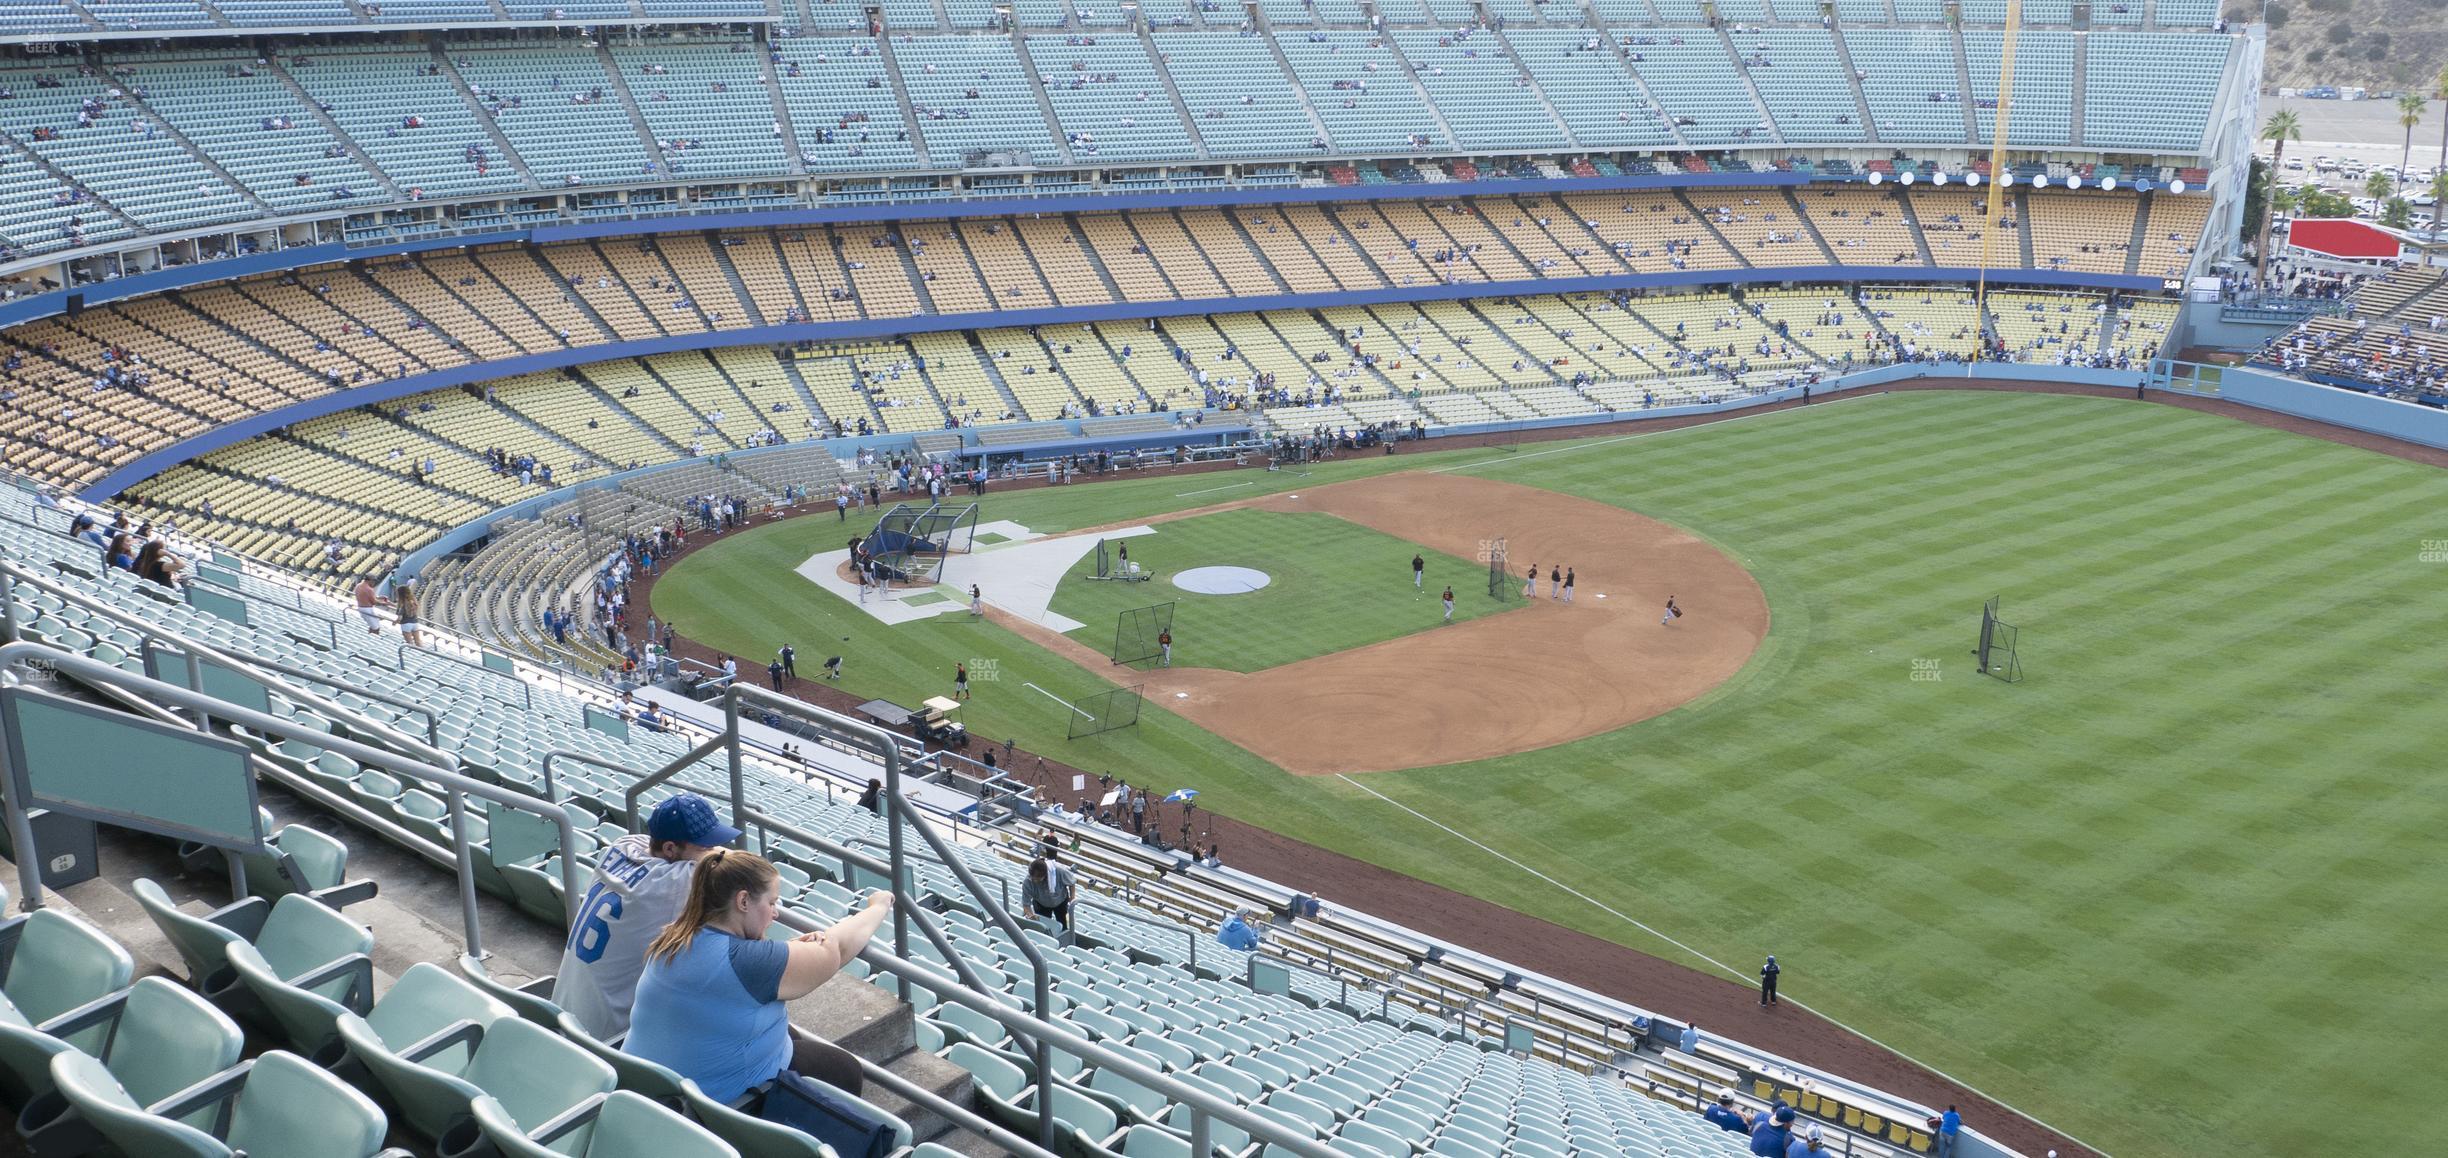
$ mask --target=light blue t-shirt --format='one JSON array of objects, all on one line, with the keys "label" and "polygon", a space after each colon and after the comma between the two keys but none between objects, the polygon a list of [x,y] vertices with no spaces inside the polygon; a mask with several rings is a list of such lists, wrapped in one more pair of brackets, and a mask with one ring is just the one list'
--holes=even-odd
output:
[{"label": "light blue t-shirt", "polygon": [[787,1012],[777,993],[790,951],[786,942],[744,940],[710,927],[700,931],[687,948],[667,960],[649,959],[637,986],[625,1052],[661,1064],[696,1082],[706,1095],[726,1104],[787,1068],[792,1054]]}]

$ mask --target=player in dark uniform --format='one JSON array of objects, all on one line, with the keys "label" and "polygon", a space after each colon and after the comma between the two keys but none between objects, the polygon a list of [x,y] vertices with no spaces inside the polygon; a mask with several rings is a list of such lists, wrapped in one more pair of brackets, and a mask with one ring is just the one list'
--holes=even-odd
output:
[{"label": "player in dark uniform", "polygon": [[1760,973],[1760,1004],[1764,1006],[1778,1005],[1777,990],[1778,977],[1781,971],[1773,955],[1768,955]]}]

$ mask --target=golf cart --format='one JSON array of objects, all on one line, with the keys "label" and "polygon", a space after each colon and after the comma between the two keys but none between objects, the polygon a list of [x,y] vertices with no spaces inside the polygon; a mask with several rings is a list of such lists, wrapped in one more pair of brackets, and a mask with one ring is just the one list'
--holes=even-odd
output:
[{"label": "golf cart", "polygon": [[938,696],[923,701],[921,710],[911,715],[910,725],[915,735],[923,740],[954,748],[966,748],[969,738],[964,725],[950,716],[962,706],[950,698]]}]

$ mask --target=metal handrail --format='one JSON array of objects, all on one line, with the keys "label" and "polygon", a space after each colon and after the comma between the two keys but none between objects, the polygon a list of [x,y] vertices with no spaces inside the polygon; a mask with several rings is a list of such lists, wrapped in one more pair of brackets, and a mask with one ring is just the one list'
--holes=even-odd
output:
[{"label": "metal handrail", "polygon": [[[986,993],[957,987],[952,977],[926,964],[894,956],[871,944],[859,959],[906,982],[925,986],[945,1000],[996,1020],[1016,1036],[1032,1037],[1101,1068],[1110,1068],[1128,1080],[1192,1110],[1191,1147],[1194,1156],[1213,1153],[1211,1124],[1218,1119],[1248,1134],[1253,1140],[1282,1148],[1302,1158],[1342,1158],[1339,1152],[1312,1138],[1296,1136],[1278,1122],[1255,1114],[1224,1097],[1183,1083],[1164,1072],[1036,1014],[1020,1010]],[[1041,1060],[1038,1071],[1040,1139],[1050,1131],[1052,1076]],[[785,910],[779,920],[795,929],[810,931],[826,927]]]},{"label": "metal handrail", "polygon": [[[420,715],[426,720],[426,742],[439,748],[439,714],[425,706],[374,691],[322,673],[251,654],[246,658],[250,664],[276,672],[314,681],[366,699]],[[171,650],[177,650],[175,643],[170,645]]]},{"label": "metal handrail", "polygon": [[[1050,1003],[1050,974],[1041,952],[1031,943],[1005,908],[991,900],[970,871],[901,790],[905,758],[897,737],[882,729],[754,686],[734,683],[724,689],[723,703],[725,730],[721,739],[728,752],[734,824],[747,812],[739,718],[742,705],[749,703],[788,713],[830,732],[840,743],[872,753],[883,763],[890,873],[888,879],[896,893],[900,887],[899,871],[910,862],[903,832],[913,829],[1032,965],[1035,1010],[1045,1013]],[[906,953],[910,904],[895,904],[895,952]],[[1046,1041],[1040,1037],[1032,1041],[1032,1053],[1042,1074],[1048,1062]],[[1040,1113],[1039,1143],[1052,1145],[1050,1113]],[[632,789],[630,801],[633,816],[636,788]],[[956,962],[958,954],[946,954]]]},{"label": "metal handrail", "polygon": [[[158,702],[189,708],[203,716],[238,724],[262,734],[283,736],[445,788],[469,955],[483,954],[471,847],[468,840],[466,797],[473,796],[544,817],[554,825],[560,838],[566,898],[573,906],[581,894],[577,886],[574,826],[567,814],[549,802],[461,775],[455,771],[211,697],[206,694],[130,673],[111,665],[44,644],[13,640],[0,644],[0,668],[26,658],[37,658],[84,681],[115,687]],[[24,907],[28,912],[40,907],[41,865],[24,802],[16,799],[13,785],[0,783],[17,858]]]},{"label": "metal handrail", "polygon": [[[436,746],[414,738],[386,722],[375,720],[310,690],[271,677],[251,655],[243,659],[154,622],[145,620],[86,594],[36,575],[14,558],[0,557],[0,627],[9,641],[17,638],[12,599],[5,598],[11,585],[19,582],[76,604],[124,626],[169,644],[192,657],[212,660],[268,685],[281,685],[287,694],[305,702],[319,713],[401,746],[433,763],[455,768],[457,760]],[[334,682],[319,675],[310,677],[326,683]],[[191,662],[190,678],[197,674]],[[227,719],[224,713],[210,713]]]}]

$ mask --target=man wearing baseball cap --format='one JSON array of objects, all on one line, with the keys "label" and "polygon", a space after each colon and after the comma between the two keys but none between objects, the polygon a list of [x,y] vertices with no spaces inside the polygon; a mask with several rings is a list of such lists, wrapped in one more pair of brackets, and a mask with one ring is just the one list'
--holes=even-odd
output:
[{"label": "man wearing baseball cap", "polygon": [[1750,1152],[1760,1158],[1784,1158],[1795,1139],[1792,1125],[1796,1114],[1790,1105],[1778,1104],[1773,1114],[1761,1114],[1751,1135]]},{"label": "man wearing baseball cap", "polygon": [[722,822],[704,798],[684,793],[662,800],[649,815],[645,834],[627,834],[603,849],[566,944],[552,998],[596,1038],[613,1043],[628,1031],[635,992],[649,944],[678,914],[687,898],[698,860],[740,838],[739,830]]}]

